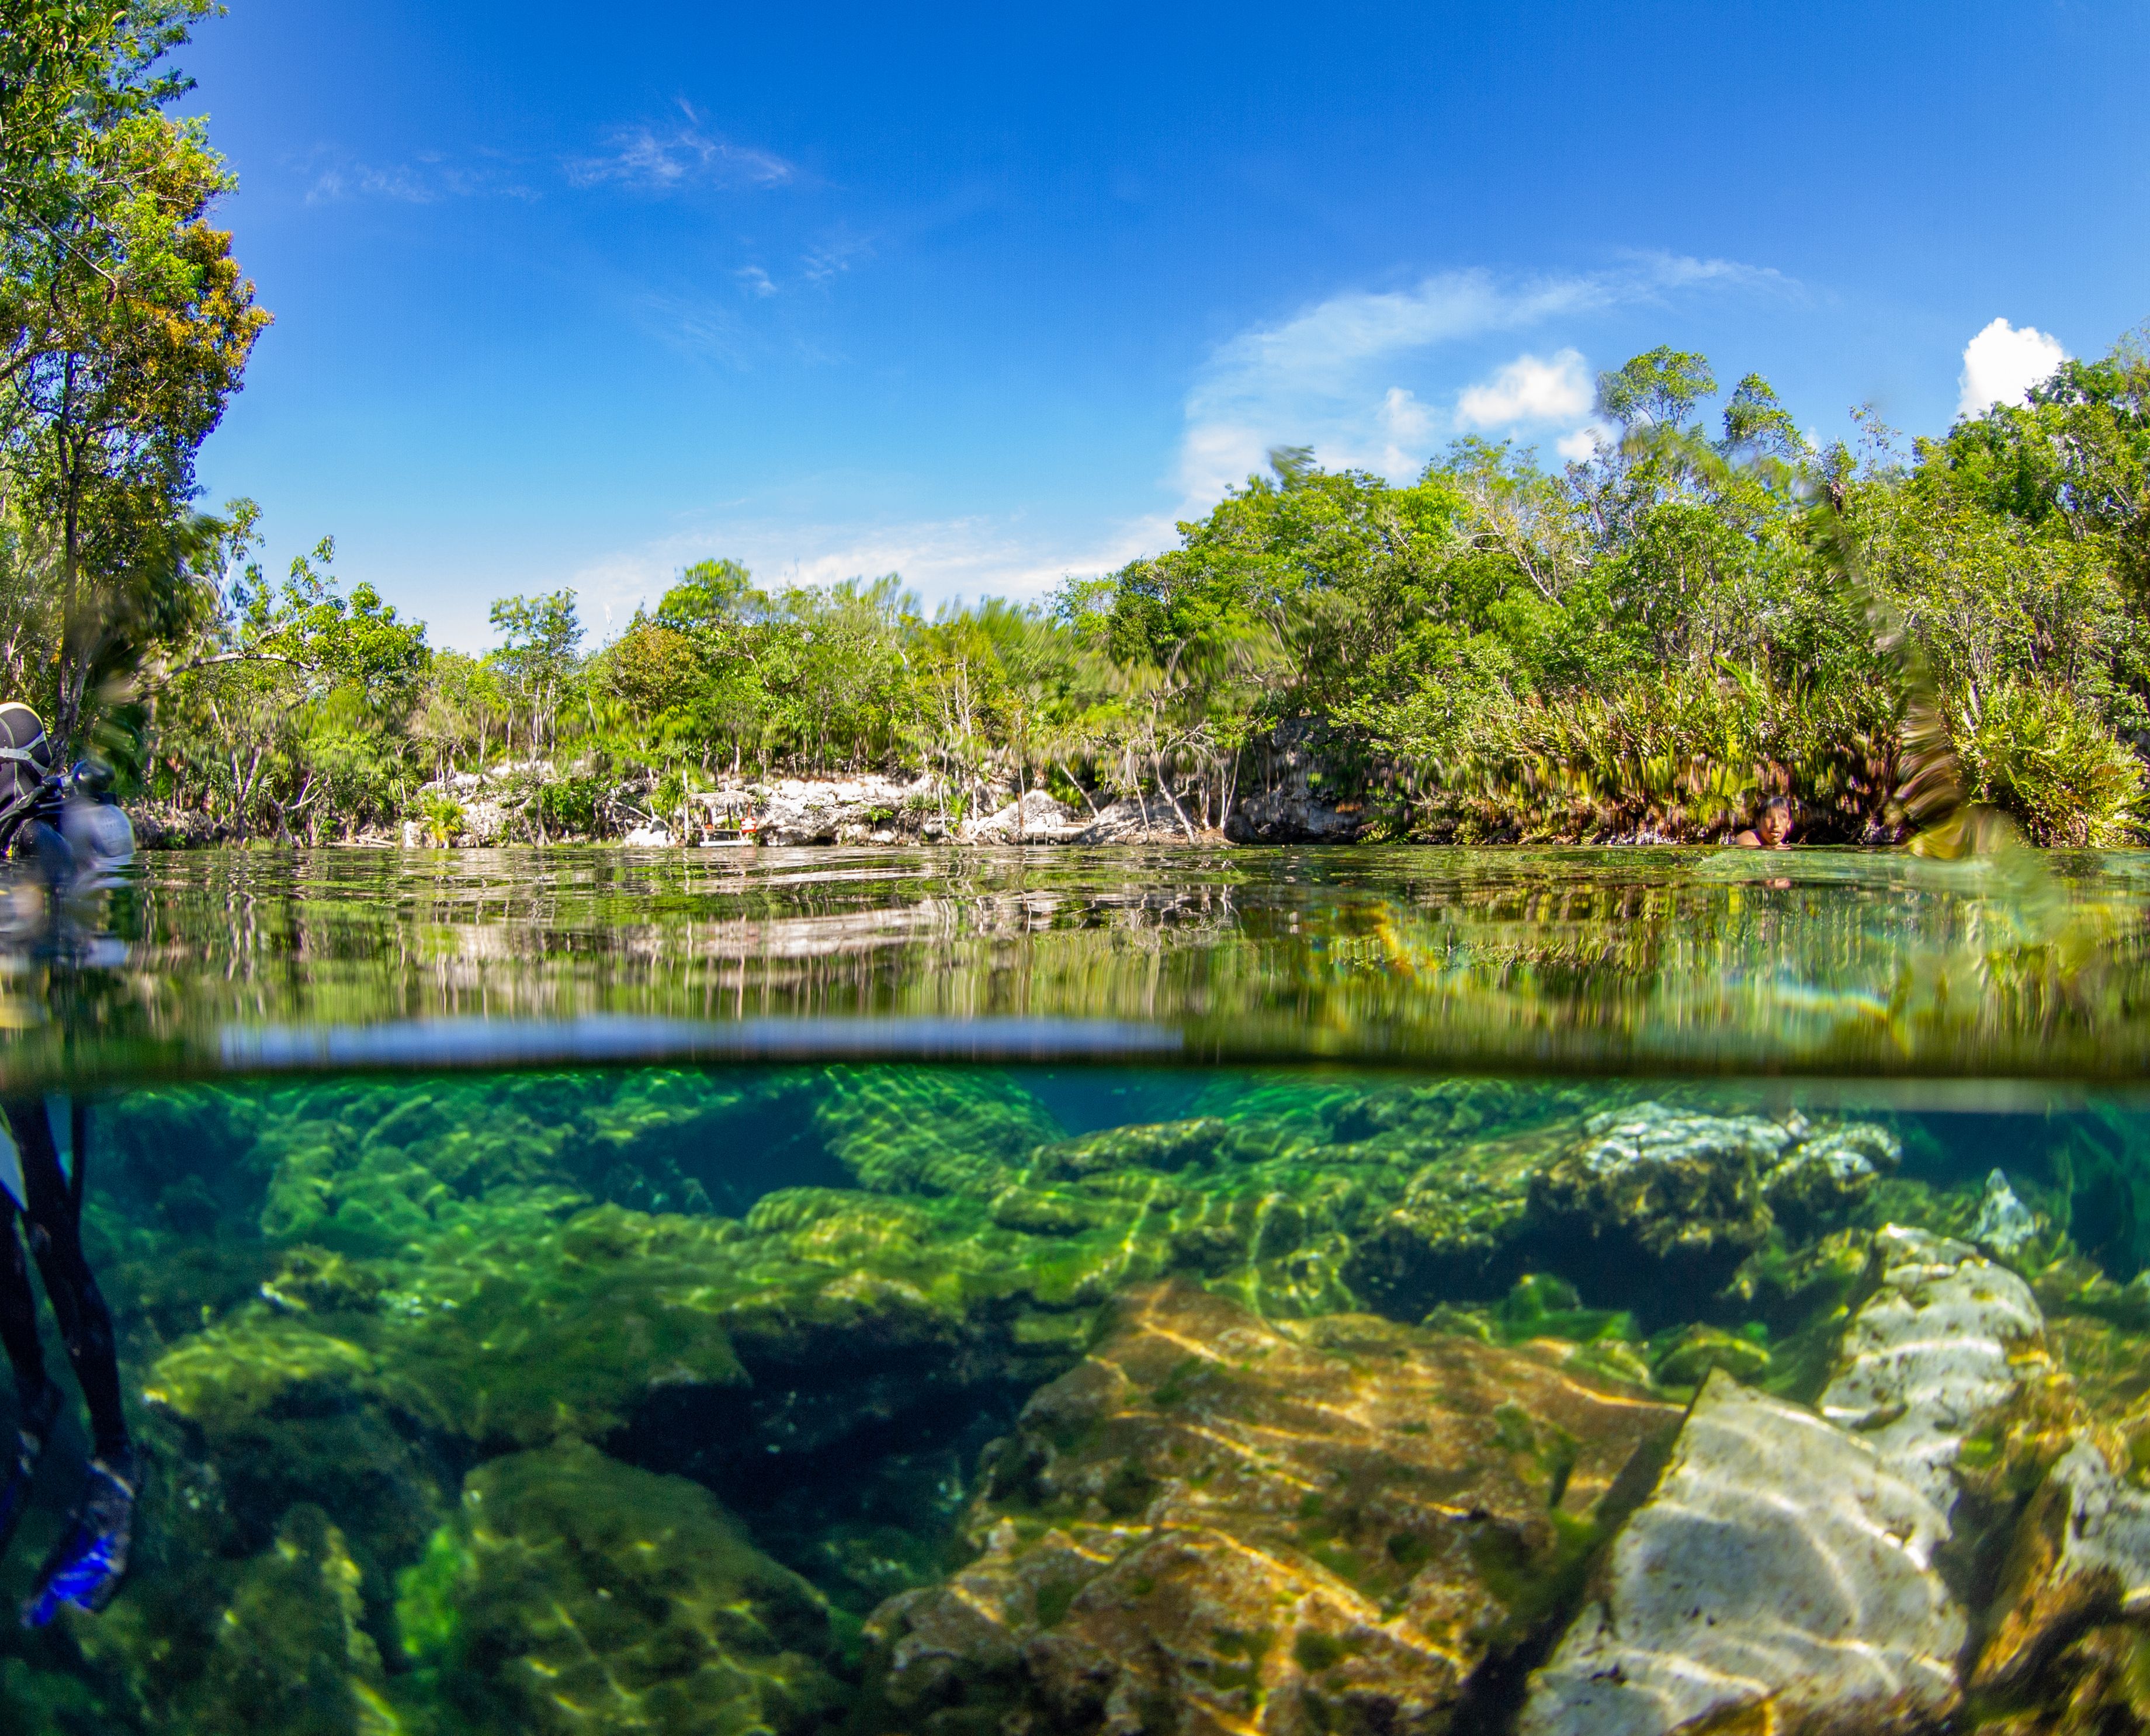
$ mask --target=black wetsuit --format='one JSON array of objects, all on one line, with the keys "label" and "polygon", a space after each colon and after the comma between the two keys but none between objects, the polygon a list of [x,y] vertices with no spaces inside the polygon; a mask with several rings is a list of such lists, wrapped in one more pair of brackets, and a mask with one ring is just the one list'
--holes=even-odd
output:
[{"label": "black wetsuit", "polygon": [[[111,1315],[82,1250],[78,1199],[63,1168],[46,1104],[40,1099],[13,1099],[3,1107],[19,1154],[25,1198],[22,1207],[0,1188],[0,1334],[26,1412],[41,1408],[50,1384],[39,1334],[36,1305],[23,1244],[25,1234],[90,1416],[96,1457],[114,1462],[129,1451]],[[78,1165],[85,1157],[78,1147],[73,1154]]]}]

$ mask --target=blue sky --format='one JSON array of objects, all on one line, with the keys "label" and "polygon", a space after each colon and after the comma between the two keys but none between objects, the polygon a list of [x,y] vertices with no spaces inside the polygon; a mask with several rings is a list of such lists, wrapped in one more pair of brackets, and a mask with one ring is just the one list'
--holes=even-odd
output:
[{"label": "blue sky", "polygon": [[367,578],[449,645],[482,647],[489,598],[572,584],[598,635],[694,558],[730,553],[770,582],[897,572],[926,597],[1029,594],[1159,547],[1279,442],[1404,477],[1462,431],[1556,447],[1584,437],[1589,376],[1659,341],[1705,351],[1726,383],[1755,369],[1824,437],[1865,400],[1912,434],[1945,429],[1971,375],[1978,392],[2009,391],[2053,348],[2096,355],[2150,315],[2150,172],[2135,84],[2150,54],[2150,6],[2021,0],[1875,4],[879,7],[235,0],[181,57],[242,189],[223,211],[275,323],[201,467],[210,497],[259,499],[275,563],[332,532],[346,579]]}]

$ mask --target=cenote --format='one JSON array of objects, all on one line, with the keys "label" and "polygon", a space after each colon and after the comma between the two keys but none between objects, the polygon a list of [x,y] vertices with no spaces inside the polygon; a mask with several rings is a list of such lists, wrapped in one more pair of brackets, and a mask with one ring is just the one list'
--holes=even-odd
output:
[{"label": "cenote", "polygon": [[[2150,1043],[2149,875],[2136,856],[1345,849],[1316,851],[232,852],[149,855],[86,942],[22,957],[1,987],[0,1085],[87,1104],[85,1248],[117,1320],[129,1419],[150,1461],[134,1569],[109,1611],[0,1637],[0,1728],[76,1733],[1363,1733],[2130,1728],[2150,1703],[2136,1613],[2150,1591],[2150,1116],[2138,1088]],[[72,1496],[87,1442],[63,1436],[0,1587],[20,1598]]]}]

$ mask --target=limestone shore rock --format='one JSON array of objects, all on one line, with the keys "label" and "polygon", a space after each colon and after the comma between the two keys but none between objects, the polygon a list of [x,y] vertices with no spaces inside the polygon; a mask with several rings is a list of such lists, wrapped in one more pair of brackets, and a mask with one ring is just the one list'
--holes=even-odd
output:
[{"label": "limestone shore rock", "polygon": [[1598,1541],[1646,1487],[1679,1413],[1613,1384],[1580,1379],[1530,1355],[1363,1316],[1334,1316],[1282,1328],[1193,1285],[1173,1282],[1129,1291],[1111,1330],[1079,1367],[1033,1396],[1015,1434],[988,1456],[987,1485],[967,1522],[982,1556],[949,1582],[891,1599],[869,1624],[882,1660],[881,1691],[897,1724],[915,1733],[990,1727],[1144,1728],[1292,1733],[1350,1729],[1434,1733],[1466,1726],[1486,1670],[1559,1618]]},{"label": "limestone shore rock", "polygon": [[888,843],[917,832],[929,809],[938,807],[932,779],[926,775],[912,781],[871,775],[852,779],[829,780],[781,780],[748,788],[760,839],[775,845]]},{"label": "limestone shore rock", "polygon": [[1703,1385],[1656,1491],[1615,1541],[1598,1592],[1533,1680],[1519,1728],[1523,1736],[1648,1736],[1706,1728],[1872,1733],[1919,1728],[1947,1713],[1959,1699],[1956,1661],[1966,1638],[1966,1617],[1932,1567],[1935,1552],[1949,1534],[1946,1516],[1915,1479],[1900,1473],[1868,1442],[1801,1409],[1747,1390],[1719,1370]]}]

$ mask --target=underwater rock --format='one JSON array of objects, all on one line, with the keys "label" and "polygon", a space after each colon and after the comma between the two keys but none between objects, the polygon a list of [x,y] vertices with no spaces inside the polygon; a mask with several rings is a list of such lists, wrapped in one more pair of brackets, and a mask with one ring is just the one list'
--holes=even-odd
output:
[{"label": "underwater rock", "polygon": [[1996,1168],[1989,1174],[1977,1219],[1970,1233],[1970,1239],[2002,1259],[2011,1259],[2036,1237],[2040,1226],[2033,1213],[2013,1192],[2002,1169]]},{"label": "underwater rock", "polygon": [[1894,1171],[1901,1161],[1901,1143],[1893,1133],[1878,1124],[1854,1123],[1831,1128],[1801,1140],[1764,1173],[1763,1181],[1764,1197],[1774,1216],[1789,1229],[1802,1234],[1840,1221],[1870,1194],[1880,1177]]},{"label": "underwater rock", "polygon": [[1532,1680],[1519,1728],[1523,1736],[1643,1736],[1708,1728],[1864,1733],[1914,1728],[1940,1718],[1958,1702],[1956,1659],[1965,1641],[1967,1620],[1931,1565],[1947,1520],[1917,1484],[1899,1474],[1865,1441],[1799,1408],[1744,1389],[1721,1370],[1709,1375],[1681,1431],[1658,1486],[1616,1538],[1592,1599]]},{"label": "underwater rock", "polygon": [[403,1578],[396,1616],[404,1650],[437,1677],[443,1708],[488,1707],[477,1728],[548,1736],[628,1736],[628,1733],[799,1733],[826,1723],[838,1705],[838,1688],[825,1667],[833,1650],[827,1607],[805,1582],[757,1552],[705,1491],[692,1482],[635,1470],[578,1442],[497,1459],[470,1473],[457,1516]]},{"label": "underwater rock", "polygon": [[992,1194],[1012,1180],[1011,1166],[1033,1148],[1059,1138],[1062,1130],[1028,1093],[1008,1076],[939,1069],[861,1067],[826,1068],[824,1089],[815,1102],[814,1120],[829,1148],[859,1186],[885,1192]]},{"label": "underwater rock", "polygon": [[709,1287],[711,1250],[738,1229],[724,1221],[647,1218],[607,1206],[560,1219],[558,1202],[539,1196],[502,1203],[425,1246],[425,1259],[395,1269],[393,1286],[370,1292],[361,1310],[294,1316],[265,1301],[172,1348],[153,1368],[147,1386],[151,1404],[216,1437],[245,1421],[377,1404],[406,1412],[421,1424],[497,1450],[571,1436],[595,1440],[623,1426],[652,1391],[736,1387],[747,1380]]},{"label": "underwater rock", "polygon": [[1981,1719],[1976,1727],[1980,1736],[2132,1736],[2150,1728],[2150,1636],[2132,1623],[2099,1626],[2068,1641],[2047,1664],[2036,1704],[2011,1713]]},{"label": "underwater rock", "polygon": [[1749,1337],[1697,1323],[1678,1331],[1668,1341],[1655,1347],[1649,1365],[1654,1380],[1672,1385],[1698,1386],[1712,1370],[1720,1368],[1738,1380],[1752,1382],[1769,1371],[1772,1359],[1767,1345]]},{"label": "underwater rock", "polygon": [[1451,1148],[1444,1143],[1436,1148],[1440,1155],[1415,1168],[1396,1204],[1369,1217],[1355,1236],[1343,1276],[1353,1291],[1380,1312],[1414,1319],[1441,1300],[1498,1292],[1514,1270],[1502,1263],[1527,1224],[1533,1182],[1559,1147],[1559,1133],[1539,1128],[1477,1140]]},{"label": "underwater rock", "polygon": [[1779,1217],[1789,1230],[1805,1234],[1844,1220],[1900,1161],[1900,1144],[1890,1131],[1875,1123],[1850,1123],[1814,1130],[1798,1114],[1781,1122],[1751,1116],[1715,1116],[1648,1102],[1593,1116],[1583,1124],[1582,1137],[1532,1181],[1533,1209],[1548,1225],[1583,1230],[1594,1241],[1624,1244],[1654,1260],[1711,1270],[1760,1246]]},{"label": "underwater rock", "polygon": [[881,1692],[902,1728],[921,1732],[975,1728],[994,1708],[1021,1724],[1148,1728],[1152,1713],[1189,1728],[1446,1730],[1471,1705],[1482,1668],[1507,1658],[1559,1617],[1597,1542],[1642,1493],[1679,1413],[1524,1353],[1359,1315],[1275,1324],[1183,1281],[1131,1289],[1086,1361],[1032,1398],[1017,1431],[987,1456],[987,1484],[966,1525],[982,1556],[946,1584],[892,1598],[869,1624],[882,1663]]},{"label": "underwater rock", "polygon": [[300,1504],[286,1515],[272,1549],[247,1567],[221,1622],[201,1681],[190,1697],[190,1727],[232,1736],[385,1736],[402,1728],[386,1695],[386,1681],[377,1646],[361,1627],[360,1573],[342,1535],[318,1506]]},{"label": "underwater rock", "polygon": [[1654,1380],[1631,1315],[1621,1310],[1584,1309],[1573,1285],[1552,1274],[1526,1274],[1500,1303],[1491,1307],[1444,1304],[1432,1310],[1421,1324],[1429,1331],[1464,1334],[1491,1345],[1523,1345],[1563,1366],[1647,1389]]},{"label": "underwater rock", "polygon": [[1049,1175],[1073,1178],[1103,1173],[1141,1168],[1173,1173],[1205,1165],[1226,1152],[1235,1130],[1222,1119],[1212,1118],[1113,1128],[1041,1146],[1029,1155],[1029,1164]]},{"label": "underwater rock", "polygon": [[[537,1073],[385,1083],[348,1081],[255,1091],[244,1098],[257,1130],[236,1148],[196,1153],[225,1216],[257,1219],[260,1233],[275,1243],[305,1242],[353,1256],[391,1257],[456,1222],[498,1189],[562,1188],[643,1211],[738,1214],[778,1185],[848,1183],[850,1175],[826,1148],[810,1118],[822,1084],[816,1070],[783,1069],[746,1077],[652,1068],[618,1076]],[[132,1113],[111,1116],[116,1128],[133,1129]],[[250,1207],[237,1192],[241,1180],[252,1188]]]},{"label": "underwater rock", "polygon": [[1773,1222],[1761,1179],[1794,1141],[1792,1128],[1757,1118],[1711,1116],[1648,1103],[1590,1118],[1576,1144],[1531,1179],[1532,1212],[1549,1225],[1585,1234],[1594,1244],[1612,1244],[1599,1257],[1615,1259],[1624,1249],[1653,1259],[1698,1268],[1731,1267],[1767,1238]]},{"label": "underwater rock", "polygon": [[2001,1610],[1973,1676],[1973,1686],[1982,1690],[2016,1688],[2041,1671],[2057,1647],[2095,1621],[2139,1617],[2150,1607],[2150,1496],[2121,1480],[2091,1435],[2079,1435],[2053,1466],[2017,1525],[1996,1606]]},{"label": "underwater rock", "polygon": [[1951,1468],[1977,1424],[2049,1370],[2042,1314],[2025,1282],[1965,1244],[1913,1229],[1891,1225],[1875,1234],[1871,1258],[1877,1288],[1853,1316],[1819,1405],[1824,1416],[1869,1442],[1891,1469],[1920,1489],[1945,1516],[1953,1510],[1958,1490]]},{"label": "underwater rock", "polygon": [[332,1251],[302,1244],[285,1250],[278,1269],[259,1287],[261,1296],[280,1310],[293,1313],[366,1313],[375,1310],[387,1281],[379,1267]]}]

